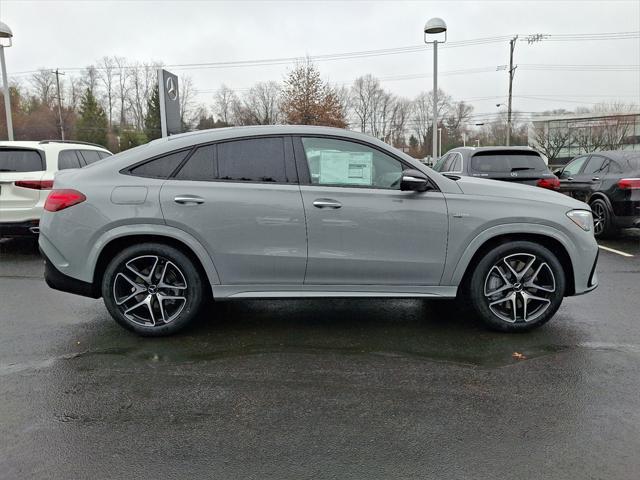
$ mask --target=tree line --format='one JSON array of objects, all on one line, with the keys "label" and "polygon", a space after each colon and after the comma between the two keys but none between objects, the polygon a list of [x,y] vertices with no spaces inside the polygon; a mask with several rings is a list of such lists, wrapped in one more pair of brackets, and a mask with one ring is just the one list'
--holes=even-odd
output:
[{"label": "tree line", "polygon": [[[370,134],[419,158],[428,156],[432,150],[432,120],[435,111],[439,119],[438,126],[442,152],[461,145],[504,145],[506,137],[506,114],[491,115],[491,120],[477,122],[473,106],[463,100],[457,100],[439,88],[437,105],[433,106],[433,92],[425,91],[412,98],[397,95],[383,87],[379,78],[369,74],[356,78],[351,85],[334,85],[323,79],[317,65],[307,59],[293,66],[281,81],[258,82],[243,91],[236,91],[223,84],[214,94],[208,103],[196,102],[197,91],[191,77],[180,75],[180,111],[183,131],[232,126],[282,124],[324,125],[350,129]],[[134,62],[122,57],[105,57],[76,74],[60,75],[60,99],[58,95],[55,72],[43,69],[10,86],[15,139],[20,140],[58,139],[64,131],[65,138],[97,143],[117,152],[160,137],[159,92],[157,82],[157,69],[163,67],[161,62]],[[511,136],[513,145],[527,145],[528,122],[514,111]],[[570,140],[556,137],[563,134],[546,132],[547,138],[538,138],[547,156]],[[4,106],[0,102],[0,131],[5,130]]]}]

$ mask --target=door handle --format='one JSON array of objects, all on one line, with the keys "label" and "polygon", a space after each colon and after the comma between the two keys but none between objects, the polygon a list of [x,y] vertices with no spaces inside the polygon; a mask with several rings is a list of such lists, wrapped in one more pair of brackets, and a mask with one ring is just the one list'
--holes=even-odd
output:
[{"label": "door handle", "polygon": [[328,199],[318,199],[313,202],[314,206],[318,208],[327,208],[336,209],[341,208],[342,204],[339,202],[334,200]]},{"label": "door handle", "polygon": [[573,177],[569,177],[565,180],[569,181],[573,181],[575,179]]},{"label": "door handle", "polygon": [[187,205],[192,204],[196,204],[196,205],[204,203],[204,199],[198,196],[188,195],[180,195],[173,198],[175,203]]},{"label": "door handle", "polygon": [[595,181],[600,181],[600,177],[596,177],[598,176],[594,177],[593,176],[592,181],[597,182]]}]

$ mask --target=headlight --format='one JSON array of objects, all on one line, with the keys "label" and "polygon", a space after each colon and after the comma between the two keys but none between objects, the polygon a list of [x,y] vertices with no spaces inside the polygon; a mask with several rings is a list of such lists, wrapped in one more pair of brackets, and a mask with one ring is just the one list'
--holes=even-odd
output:
[{"label": "headlight", "polygon": [[593,221],[592,212],[585,210],[571,210],[565,214],[577,225],[585,231],[593,231]]}]

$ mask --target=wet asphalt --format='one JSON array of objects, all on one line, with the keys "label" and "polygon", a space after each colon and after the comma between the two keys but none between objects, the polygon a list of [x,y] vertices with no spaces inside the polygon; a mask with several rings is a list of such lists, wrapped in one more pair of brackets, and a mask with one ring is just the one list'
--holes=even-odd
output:
[{"label": "wet asphalt", "polygon": [[210,307],[193,327],[181,335],[160,339],[139,338],[115,325],[101,302],[50,290],[42,280],[43,266],[32,241],[0,240],[0,479],[151,478],[279,479],[292,478],[364,479],[462,478],[477,479],[514,478],[638,479],[640,470],[640,233],[628,231],[623,239],[601,243],[635,255],[629,258],[601,250],[599,268],[600,288],[588,295],[566,299],[556,317],[543,328],[526,334],[508,335],[485,331],[472,318],[441,312],[428,302],[409,300],[289,300],[228,302]]}]

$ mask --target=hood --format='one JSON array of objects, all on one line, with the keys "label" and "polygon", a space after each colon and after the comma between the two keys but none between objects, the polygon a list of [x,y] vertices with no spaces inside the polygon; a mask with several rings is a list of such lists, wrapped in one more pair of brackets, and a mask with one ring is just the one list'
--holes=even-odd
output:
[{"label": "hood", "polygon": [[540,203],[541,202],[557,205],[561,205],[571,209],[579,209],[590,210],[590,207],[585,203],[581,202],[561,193],[535,186],[525,185],[516,183],[470,177],[461,177],[456,183],[464,194],[484,196],[501,197],[508,199],[527,200]]}]

